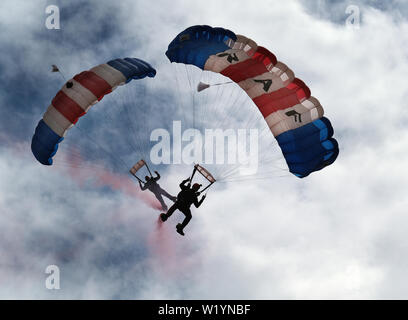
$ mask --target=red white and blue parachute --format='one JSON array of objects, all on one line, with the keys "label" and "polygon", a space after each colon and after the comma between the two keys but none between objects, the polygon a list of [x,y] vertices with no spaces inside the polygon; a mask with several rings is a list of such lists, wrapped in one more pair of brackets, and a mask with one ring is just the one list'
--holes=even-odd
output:
[{"label": "red white and blue parachute", "polygon": [[274,54],[265,48],[257,45],[254,41],[241,35],[237,35],[230,30],[199,25],[190,27],[182,32],[169,44],[166,55],[171,62],[195,65],[203,70],[219,73],[229,78],[240,86],[258,107],[280,147],[284,156],[290,172],[297,176],[302,178],[333,163],[338,156],[339,150],[337,141],[333,138],[333,128],[329,120],[323,116],[323,109],[318,100],[312,96],[310,90],[303,81],[294,76],[294,72],[276,58]]},{"label": "red white and blue parachute", "polygon": [[63,140],[66,133],[78,120],[81,116],[85,115],[91,106],[101,100],[105,95],[110,93],[118,86],[127,83],[133,79],[142,79],[146,77],[155,77],[156,71],[151,65],[144,61],[136,58],[113,59],[105,64],[99,65],[87,71],[83,71],[67,81],[61,89],[52,100],[51,104],[36,127],[34,135],[32,139],[31,148],[36,159],[43,165],[52,165],[54,156],[58,149],[58,144]]}]

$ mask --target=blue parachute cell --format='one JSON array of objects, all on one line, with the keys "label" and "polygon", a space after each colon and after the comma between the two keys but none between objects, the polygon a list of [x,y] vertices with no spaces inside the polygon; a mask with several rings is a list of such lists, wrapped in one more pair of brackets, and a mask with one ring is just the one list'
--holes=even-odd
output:
[{"label": "blue parachute cell", "polygon": [[109,65],[120,71],[126,78],[128,82],[134,79],[142,79],[146,77],[146,76],[150,77],[154,77],[156,75],[156,71],[151,65],[144,61],[136,58],[127,58],[123,59],[115,59],[106,63]]},{"label": "blue parachute cell", "polygon": [[333,128],[330,122],[327,118],[323,117],[301,127],[287,131],[277,136],[276,138],[288,165],[290,172],[301,178],[306,176],[313,172],[321,169],[335,161],[339,152],[338,144],[336,140],[332,138],[333,134]]},{"label": "blue parachute cell", "polygon": [[40,120],[35,130],[34,135],[32,139],[31,146],[32,151],[35,157],[41,164],[46,165],[52,165],[53,161],[52,158],[58,150],[58,145],[64,138],[58,135],[42,120]]},{"label": "blue parachute cell", "polygon": [[230,39],[235,41],[237,37],[232,31],[221,28],[214,28],[204,25],[199,25],[188,28],[179,34],[169,45],[166,55],[171,62],[175,62],[187,64],[191,64],[203,69],[206,62],[209,56],[229,49],[226,42]]}]

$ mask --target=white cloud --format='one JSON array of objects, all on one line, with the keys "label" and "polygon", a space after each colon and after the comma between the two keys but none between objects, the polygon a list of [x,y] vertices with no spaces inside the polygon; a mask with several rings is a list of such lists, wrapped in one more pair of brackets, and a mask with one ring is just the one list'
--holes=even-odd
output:
[{"label": "white cloud", "polygon": [[[176,213],[160,230],[156,230],[156,212],[139,199],[134,199],[127,189],[104,190],[89,181],[81,186],[66,172],[42,167],[31,160],[28,144],[23,145],[24,154],[17,154],[10,148],[2,148],[0,156],[0,236],[0,275],[1,281],[0,298],[165,298],[324,299],[405,298],[405,272],[408,262],[406,258],[406,194],[408,187],[406,171],[408,139],[406,121],[407,21],[396,22],[388,13],[362,7],[364,18],[360,29],[354,30],[312,17],[296,2],[261,1],[248,3],[226,2],[221,10],[217,1],[193,2],[179,1],[171,7],[164,1],[134,3],[130,1],[122,4],[117,13],[122,19],[123,39],[135,37],[142,42],[128,47],[135,55],[156,61],[158,72],[168,72],[164,52],[172,38],[183,29],[194,24],[206,24],[225,27],[248,36],[272,51],[305,81],[322,104],[334,127],[341,148],[339,158],[333,165],[302,180],[289,177],[216,185],[201,208],[193,210],[193,220],[186,230],[186,239],[180,237],[172,230],[182,214]],[[25,26],[37,25],[40,14],[32,7],[17,7],[9,1],[4,7],[12,9],[14,18],[26,14],[28,19],[18,26],[15,19],[4,17],[11,33],[37,48]],[[62,281],[60,292],[49,292],[44,288],[45,268],[49,264],[60,264]],[[169,168],[161,183],[176,194],[178,181],[186,175],[184,168]],[[42,59],[38,54],[27,54],[27,69],[36,71],[35,63]],[[94,61],[98,59],[97,53],[85,49],[80,55]],[[68,70],[77,72],[87,64],[76,65],[74,58]],[[110,39],[112,50],[121,46]],[[99,7],[99,17],[104,17],[103,5]]]}]

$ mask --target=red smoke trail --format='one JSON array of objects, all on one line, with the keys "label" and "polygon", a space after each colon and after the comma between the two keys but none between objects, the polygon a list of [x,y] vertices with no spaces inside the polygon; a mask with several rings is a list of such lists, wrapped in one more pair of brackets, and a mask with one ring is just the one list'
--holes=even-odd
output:
[{"label": "red smoke trail", "polygon": [[159,217],[156,222],[156,227],[147,238],[147,246],[150,250],[151,258],[151,266],[155,273],[165,285],[166,282],[171,286],[180,279],[184,279],[188,276],[192,275],[196,269],[200,267],[200,260],[195,248],[191,241],[192,234],[187,234],[183,237],[176,232],[175,224],[177,220],[183,217],[175,213],[172,217],[172,221],[167,220],[164,224]]},{"label": "red smoke trail", "polygon": [[[92,181],[96,186],[100,187],[107,186],[114,190],[120,191],[131,197],[135,197],[141,200],[150,207],[159,211],[162,209],[158,200],[149,191],[141,191],[138,184],[134,178],[128,175],[116,174],[104,168],[99,164],[93,164],[84,160],[80,154],[80,150],[71,145],[70,148],[66,153],[58,153],[56,158],[52,167],[56,169],[67,171],[72,179],[81,186]],[[0,141],[7,146],[11,146],[11,151],[20,158],[23,157],[32,158],[33,161],[36,161],[34,157],[31,153],[30,145],[25,142],[17,142],[13,143],[8,137],[0,133]]]},{"label": "red smoke trail", "polygon": [[66,169],[74,180],[82,186],[86,182],[90,181],[89,177],[92,177],[91,181],[98,187],[107,186],[113,190],[120,191],[129,196],[138,198],[150,207],[158,211],[162,209],[160,204],[153,194],[148,191],[143,192],[134,178],[129,175],[116,174],[102,167],[98,166],[91,167],[92,169],[86,168],[89,167],[89,163],[83,160],[79,155],[79,151],[74,149],[71,155],[75,153],[75,157],[66,156],[65,161],[69,163],[66,167]]},{"label": "red smoke trail", "polygon": [[[91,183],[99,187],[107,186],[113,190],[119,191],[131,197],[135,197],[141,200],[151,208],[158,211],[162,211],[161,205],[151,192],[147,191],[141,191],[137,181],[129,175],[120,174],[116,174],[100,166],[93,165],[92,163],[86,161],[80,156],[80,152],[71,146],[72,150],[58,154],[53,166],[47,169],[62,171],[69,174],[70,178],[81,186]],[[163,223],[158,216],[152,229],[147,235],[146,243],[151,255],[152,265],[158,274],[163,276],[164,279],[169,276],[176,278],[189,268],[189,263],[184,251],[186,240],[177,234],[173,223]],[[15,153],[19,156],[23,155],[31,157],[34,162],[35,158],[31,154],[30,147],[28,143],[23,143],[13,147]],[[120,208],[117,213],[111,215],[119,222],[124,215],[132,209]],[[70,155],[75,153],[75,157]]]},{"label": "red smoke trail", "polygon": [[[163,223],[158,216],[153,229],[147,236],[147,246],[150,250],[153,266],[158,273],[166,277],[170,275],[176,276],[186,268],[186,262],[184,257],[184,253],[180,251],[183,247],[179,248],[176,242],[186,240],[177,234],[174,226],[171,222]],[[162,209],[160,204],[153,194],[147,191],[145,192],[141,191],[137,182],[133,177],[115,174],[105,169],[97,167],[91,171],[94,175],[92,182],[99,186],[108,186],[114,190],[118,190],[129,196],[139,198],[152,208],[158,211]],[[88,181],[89,179],[84,178],[85,164],[83,169],[80,168],[84,161],[76,155],[74,165],[80,169],[68,167],[71,176],[81,183]],[[80,153],[77,150],[76,154]]]},{"label": "red smoke trail", "polygon": [[175,232],[168,223],[163,223],[159,216],[156,221],[156,225],[154,229],[149,235],[147,241],[148,247],[149,247],[152,259],[152,264],[157,274],[162,276],[166,278],[173,277],[178,274],[182,267],[177,252],[176,240],[174,234]]}]

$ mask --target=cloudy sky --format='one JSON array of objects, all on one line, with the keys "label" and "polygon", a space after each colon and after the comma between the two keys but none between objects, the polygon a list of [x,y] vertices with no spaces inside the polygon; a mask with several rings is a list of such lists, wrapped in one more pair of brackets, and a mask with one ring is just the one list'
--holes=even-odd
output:
[{"label": "cloudy sky", "polygon": [[[0,120],[0,298],[49,299],[406,299],[408,291],[407,190],[408,138],[406,104],[408,95],[405,76],[408,71],[408,5],[400,1],[266,1],[177,1],[104,1],[19,1],[3,0],[0,4],[0,102],[2,113]],[[127,174],[128,165],[151,146],[148,140],[152,128],[171,128],[172,120],[185,120],[189,100],[183,97],[186,80],[168,61],[164,54],[170,41],[183,29],[196,24],[221,26],[251,38],[273,52],[310,86],[313,96],[318,97],[333,125],[341,153],[334,164],[304,179],[287,174],[220,183],[212,189],[202,207],[193,210],[193,218],[183,239],[173,229],[183,216],[178,212],[164,225],[157,223],[157,203],[149,194],[138,191],[138,186]],[[31,154],[30,143],[34,128],[55,94],[64,83],[61,75],[50,72],[50,64],[58,64],[66,78],[114,58],[135,56],[150,62],[157,70],[157,77],[129,84],[104,99],[68,133],[52,168],[40,165]],[[179,181],[190,174],[190,166],[160,165],[161,185],[176,194]],[[45,28],[46,6],[56,4],[61,14],[60,31]],[[45,270],[50,264],[60,267],[61,290],[47,290]],[[359,25],[346,26],[349,4],[359,11]]]}]

